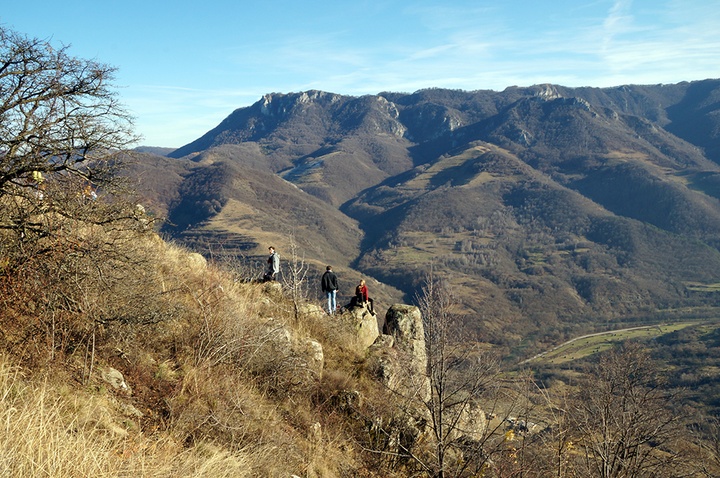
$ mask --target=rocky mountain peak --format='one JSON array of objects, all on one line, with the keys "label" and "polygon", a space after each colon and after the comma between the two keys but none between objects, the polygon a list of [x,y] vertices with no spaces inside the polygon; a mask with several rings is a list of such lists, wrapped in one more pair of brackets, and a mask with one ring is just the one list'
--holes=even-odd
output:
[{"label": "rocky mountain peak", "polygon": [[535,96],[548,100],[555,99],[563,97],[562,96],[555,85],[549,84],[542,84],[535,87],[536,89]]},{"label": "rocky mountain peak", "polygon": [[317,90],[309,90],[304,92],[283,94],[281,93],[273,93],[265,94],[258,103],[262,114],[268,116],[285,116],[299,107],[307,106],[316,103],[320,106],[325,107],[341,100],[342,96],[335,94]]}]

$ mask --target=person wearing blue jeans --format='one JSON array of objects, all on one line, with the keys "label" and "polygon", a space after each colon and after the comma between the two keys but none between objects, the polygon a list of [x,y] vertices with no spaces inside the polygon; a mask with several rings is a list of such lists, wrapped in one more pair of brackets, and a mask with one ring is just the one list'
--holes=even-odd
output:
[{"label": "person wearing blue jeans", "polygon": [[328,265],[321,279],[321,285],[322,291],[326,294],[327,300],[328,313],[331,315],[335,313],[337,306],[336,299],[336,295],[339,287],[337,277],[333,271],[331,266]]}]

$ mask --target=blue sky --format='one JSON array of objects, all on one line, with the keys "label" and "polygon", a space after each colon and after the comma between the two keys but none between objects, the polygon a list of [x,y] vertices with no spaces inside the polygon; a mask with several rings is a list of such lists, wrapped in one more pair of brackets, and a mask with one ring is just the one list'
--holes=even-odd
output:
[{"label": "blue sky", "polygon": [[118,67],[116,82],[122,102],[135,117],[135,123],[145,145],[179,147],[198,138],[238,108],[251,105],[266,93],[285,93],[316,89],[347,95],[375,94],[383,91],[410,92],[429,87],[502,90],[508,86],[553,83],[568,86],[609,86],[668,83],[720,77],[720,10],[716,0],[548,0],[344,1],[217,0],[164,2],[157,0],[36,0],[31,7],[25,2],[5,2],[0,12],[0,24],[29,36],[50,40],[55,45],[70,45],[70,55],[99,61]]}]

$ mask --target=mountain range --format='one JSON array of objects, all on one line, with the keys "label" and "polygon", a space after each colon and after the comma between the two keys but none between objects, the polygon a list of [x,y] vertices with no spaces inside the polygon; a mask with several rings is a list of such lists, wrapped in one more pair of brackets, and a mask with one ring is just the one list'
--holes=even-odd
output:
[{"label": "mountain range", "polygon": [[162,220],[162,233],[207,255],[230,257],[261,265],[268,245],[276,246],[285,260],[294,257],[310,267],[313,288],[326,263],[333,265],[341,280],[341,297],[349,298],[359,277],[365,277],[380,305],[413,300],[428,272],[444,279],[454,295],[462,337],[499,346],[523,356],[571,336],[622,325],[711,316],[720,304],[720,79],[667,85],[629,85],[612,88],[570,88],[552,84],[508,88],[503,91],[427,89],[410,94],[385,92],[358,97],[315,91],[267,94],[251,106],[239,108],[200,138],[174,151],[139,149],[133,169],[145,205]]}]

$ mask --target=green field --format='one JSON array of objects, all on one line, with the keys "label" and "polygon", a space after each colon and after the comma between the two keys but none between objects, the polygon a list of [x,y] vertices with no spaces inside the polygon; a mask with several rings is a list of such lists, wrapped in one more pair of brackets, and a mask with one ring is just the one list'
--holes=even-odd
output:
[{"label": "green field", "polygon": [[706,293],[715,292],[720,292],[720,283],[713,283],[707,284],[696,282],[687,282],[685,285],[689,291],[696,292],[702,292]]},{"label": "green field", "polygon": [[[684,321],[673,323],[629,328],[588,335],[571,340],[547,352],[541,353],[523,363],[544,364],[561,364],[580,359],[605,350],[619,343],[632,339],[645,339],[657,337],[679,330],[692,325],[698,325],[698,321]],[[713,323],[711,328],[716,328],[719,324]]]}]

